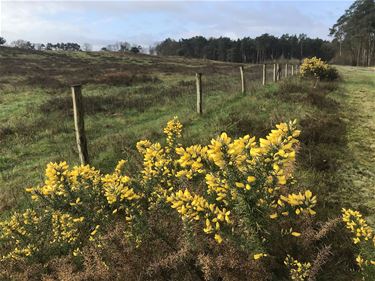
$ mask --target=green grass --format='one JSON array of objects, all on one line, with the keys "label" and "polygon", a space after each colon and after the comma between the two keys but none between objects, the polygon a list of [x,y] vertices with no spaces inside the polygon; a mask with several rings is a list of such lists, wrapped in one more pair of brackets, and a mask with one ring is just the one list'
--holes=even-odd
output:
[{"label": "green grass", "polygon": [[375,141],[375,73],[374,69],[356,68],[339,69],[344,73],[343,112],[343,118],[348,127],[347,132],[347,149],[342,158],[341,166],[339,172],[345,187],[343,191],[346,205],[358,209],[364,213],[372,225],[375,226]]}]

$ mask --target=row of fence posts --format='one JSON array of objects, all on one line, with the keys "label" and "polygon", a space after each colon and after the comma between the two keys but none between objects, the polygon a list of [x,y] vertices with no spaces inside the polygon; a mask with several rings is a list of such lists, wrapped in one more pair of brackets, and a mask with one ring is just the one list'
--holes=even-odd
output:
[{"label": "row of fence posts", "polygon": [[[202,115],[203,111],[203,103],[202,80],[202,73],[196,73],[196,81],[197,103],[197,113]],[[273,82],[277,82],[277,81],[281,80],[282,72],[281,65],[279,64],[273,64]],[[244,72],[244,67],[240,66],[241,89],[242,94],[246,94],[246,82]],[[267,81],[267,64],[263,64],[262,77],[262,86],[266,85]],[[291,76],[294,76],[297,72],[299,68],[299,66],[297,65],[293,65],[292,63],[291,68],[291,73],[290,71]],[[289,64],[285,64],[285,65],[284,75],[286,79],[289,75]]]},{"label": "row of fence posts", "polygon": [[[84,117],[84,109],[82,95],[82,85],[71,85],[73,104],[73,111],[75,128],[76,138],[76,142],[79,156],[81,164],[85,165],[89,164],[89,157],[87,145],[87,139],[85,134]],[[199,114],[203,114],[203,103],[202,80],[202,73],[196,73],[197,112]],[[282,72],[280,64],[273,64],[273,82],[276,82],[282,79],[281,78]],[[240,65],[241,90],[242,94],[246,94],[246,81],[244,73],[244,67]],[[263,64],[262,75],[262,86],[266,85],[267,81],[267,64]],[[291,65],[291,76],[294,76],[299,70],[299,65]],[[284,75],[286,79],[289,75],[289,65],[285,63],[285,68]]]}]

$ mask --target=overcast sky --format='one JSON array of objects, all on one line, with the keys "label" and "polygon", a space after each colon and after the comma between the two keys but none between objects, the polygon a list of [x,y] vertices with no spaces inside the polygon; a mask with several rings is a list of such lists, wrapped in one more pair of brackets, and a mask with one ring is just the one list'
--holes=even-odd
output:
[{"label": "overcast sky", "polygon": [[255,37],[264,33],[268,33],[278,36],[284,33],[294,34],[305,33],[311,37],[317,37],[328,39],[328,30],[353,2],[344,0],[328,1],[267,1],[263,0],[255,1],[119,1],[56,1],[8,1],[0,0],[0,35],[10,41],[22,39],[37,43],[54,42],[67,42],[90,43],[97,48],[118,41],[126,41],[146,46],[151,45],[168,37],[177,39],[200,35],[208,37],[226,36],[232,38],[241,38],[245,36]]}]

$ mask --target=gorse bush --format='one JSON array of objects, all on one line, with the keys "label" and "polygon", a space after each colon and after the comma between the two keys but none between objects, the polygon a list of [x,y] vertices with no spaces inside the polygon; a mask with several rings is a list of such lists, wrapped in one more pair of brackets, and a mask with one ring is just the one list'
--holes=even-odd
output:
[{"label": "gorse bush", "polygon": [[340,78],[339,72],[338,72],[337,68],[333,67],[329,65],[322,78],[322,80],[330,81],[334,81]]},{"label": "gorse bush", "polygon": [[[27,189],[34,202],[34,207],[13,215],[0,223],[0,246],[1,262],[20,261],[30,264],[47,262],[62,256],[70,256],[81,270],[84,264],[87,246],[95,249],[96,253],[110,247],[108,235],[120,227],[121,237],[133,248],[143,252],[143,257],[157,255],[153,249],[145,254],[155,235],[176,251],[173,257],[164,258],[164,249],[160,249],[160,256],[145,271],[136,273],[138,277],[145,273],[150,279],[159,280],[151,275],[167,265],[171,276],[171,265],[190,258],[198,261],[193,263],[185,261],[184,269],[195,274],[193,279],[210,280],[215,276],[224,280],[238,280],[233,277],[237,270],[242,274],[239,280],[252,279],[263,263],[272,267],[280,279],[288,276],[293,280],[313,280],[325,261],[328,251],[316,252],[316,241],[325,236],[320,234],[313,238],[306,233],[306,223],[313,225],[317,200],[310,190],[301,188],[293,175],[300,131],[296,129],[296,122],[281,123],[265,137],[258,140],[249,135],[234,139],[223,133],[206,145],[199,144],[186,147],[180,144],[182,136],[182,125],[176,118],[169,122],[164,130],[166,137],[165,145],[145,140],[137,142],[137,148],[143,157],[143,164],[138,173],[132,175],[125,173],[126,161],[121,160],[111,174],[104,174],[89,165],[70,168],[65,162],[51,163],[47,166],[45,183],[41,186]],[[356,212],[350,213],[345,212],[343,218],[351,232],[356,235],[355,243],[373,241],[375,235]],[[112,261],[108,250],[98,265],[109,273],[117,266]],[[178,234],[174,226],[155,227],[155,221],[158,216],[163,218],[159,225],[178,224],[174,218],[180,218],[181,227]],[[359,265],[371,266],[375,261],[359,256]],[[167,238],[172,232],[182,244],[174,243]],[[233,273],[223,272],[223,266],[228,263]],[[174,277],[180,280],[188,280],[184,273]],[[161,269],[160,281],[166,277]],[[215,258],[228,256],[228,261]],[[319,264],[313,259],[320,256]],[[351,214],[359,221],[353,222]],[[243,268],[248,263],[251,268]],[[116,242],[117,247],[123,244]]]},{"label": "gorse bush", "polygon": [[305,58],[302,63],[300,67],[300,72],[303,77],[311,77],[320,78],[320,79],[324,76],[325,70],[326,72],[328,68],[328,64],[323,61],[319,58],[315,57],[311,58]]},{"label": "gorse bush", "polygon": [[360,212],[349,209],[342,208],[342,219],[345,224],[347,229],[351,232],[354,245],[356,245],[358,253],[356,260],[357,264],[360,268],[362,272],[364,279],[369,280],[375,276],[375,232],[367,223]]},{"label": "gorse bush", "polygon": [[305,58],[302,63],[300,67],[300,72],[302,77],[309,77],[321,80],[333,81],[339,78],[339,75],[337,69],[329,65],[320,59],[321,58],[314,57],[310,58]]}]

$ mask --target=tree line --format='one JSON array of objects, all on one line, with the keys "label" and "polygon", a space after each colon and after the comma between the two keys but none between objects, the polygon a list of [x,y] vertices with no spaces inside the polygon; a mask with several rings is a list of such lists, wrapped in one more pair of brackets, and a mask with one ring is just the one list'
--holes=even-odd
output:
[{"label": "tree line", "polygon": [[[11,47],[29,50],[54,51],[92,51],[93,49],[92,45],[88,43],[85,43],[81,45],[77,43],[71,42],[63,43],[65,42],[53,43],[32,43],[28,41],[20,39],[11,42],[10,45]],[[120,52],[127,52],[138,53],[142,51],[142,47],[138,45],[132,45],[127,42],[116,42],[116,43],[108,45],[102,48],[101,51]],[[7,42],[5,38],[0,37],[0,46],[5,44]]]},{"label": "tree line", "polygon": [[306,34],[294,35],[285,34],[280,37],[276,37],[267,33],[255,38],[245,37],[245,38],[233,40],[227,37],[213,38],[207,38],[200,36],[184,39],[176,40],[169,38],[158,44],[153,50],[157,55],[166,55],[190,57],[232,62],[251,63],[260,63],[283,59],[301,59],[315,56],[326,61],[331,61],[338,64],[346,64],[360,66],[370,66],[375,65],[375,0],[356,0],[337,21],[329,31],[329,35],[334,39],[330,41],[317,38],[309,38]]},{"label": "tree line", "polygon": [[133,53],[138,53],[142,51],[143,50],[142,46],[138,45],[131,45],[130,43],[123,41],[125,42],[117,42],[113,44],[110,44],[100,49],[102,50],[101,51],[121,52],[125,52],[129,51]]},{"label": "tree line", "polygon": [[177,41],[169,38],[158,44],[155,48],[155,52],[159,55],[167,55],[182,56],[194,58],[200,58],[223,61],[249,63],[262,63],[268,61],[283,59],[301,59],[305,57],[317,56],[325,60],[330,60],[334,55],[335,51],[331,42],[317,38],[313,39],[306,36],[306,34],[294,35],[285,34],[280,37],[276,37],[267,33],[255,38],[246,37],[241,39],[233,40],[227,37],[213,38],[206,38],[202,36],[197,36],[186,39],[181,39]]},{"label": "tree line", "polygon": [[370,66],[375,64],[375,0],[356,0],[345,12],[338,20],[336,24],[330,29],[330,35],[334,37],[333,44],[335,45],[337,52],[336,61],[345,64],[349,64],[359,66]]},{"label": "tree line", "polygon": [[[79,44],[70,42],[64,43],[63,42],[54,44],[52,43],[42,44],[44,43],[32,43],[28,41],[20,39],[18,40],[12,41],[10,44],[11,47],[29,50],[50,50],[71,51],[80,51],[82,50],[80,45]],[[4,45],[6,42],[5,38],[1,37],[0,38],[0,45]]]}]

